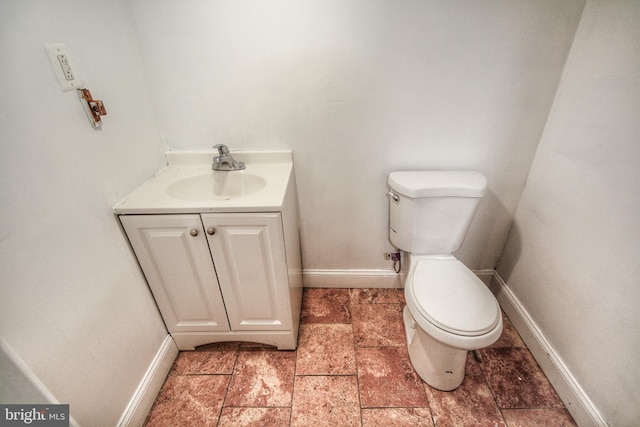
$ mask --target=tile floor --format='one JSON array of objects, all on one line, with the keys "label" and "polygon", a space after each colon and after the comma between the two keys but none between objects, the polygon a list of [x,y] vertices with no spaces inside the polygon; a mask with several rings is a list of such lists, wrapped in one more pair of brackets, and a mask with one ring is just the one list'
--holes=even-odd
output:
[{"label": "tile floor", "polygon": [[297,351],[279,351],[270,347],[247,343],[222,343],[203,346],[194,351],[180,353],[146,421],[145,427],[170,426],[333,426],[510,426],[575,426],[574,421],[507,318],[502,336],[495,344],[480,351],[483,362],[477,362],[472,352],[468,355],[465,381],[454,392],[441,392],[425,384],[414,371],[408,358],[402,321],[403,292],[395,289],[329,289],[307,288],[304,292],[299,345]]}]

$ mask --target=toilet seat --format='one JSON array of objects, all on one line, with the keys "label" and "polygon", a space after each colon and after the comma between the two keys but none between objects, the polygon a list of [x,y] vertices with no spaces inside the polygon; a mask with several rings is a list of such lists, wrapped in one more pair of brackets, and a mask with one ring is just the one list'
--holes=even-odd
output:
[{"label": "toilet seat", "polygon": [[494,296],[484,283],[460,261],[452,257],[429,257],[416,260],[415,266],[410,272],[405,285],[405,293],[408,307],[417,324],[424,330],[433,330],[434,327],[442,331],[459,336],[468,337],[479,337],[494,331],[501,322],[501,310]]}]

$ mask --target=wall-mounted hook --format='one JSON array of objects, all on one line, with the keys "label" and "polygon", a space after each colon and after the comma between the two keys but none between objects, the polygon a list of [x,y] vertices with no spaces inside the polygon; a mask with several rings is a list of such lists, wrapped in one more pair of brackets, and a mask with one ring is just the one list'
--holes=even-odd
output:
[{"label": "wall-mounted hook", "polygon": [[77,90],[82,101],[83,106],[88,116],[93,127],[97,129],[101,127],[101,116],[107,115],[107,112],[102,101],[100,100],[94,100],[89,90],[85,88]]}]

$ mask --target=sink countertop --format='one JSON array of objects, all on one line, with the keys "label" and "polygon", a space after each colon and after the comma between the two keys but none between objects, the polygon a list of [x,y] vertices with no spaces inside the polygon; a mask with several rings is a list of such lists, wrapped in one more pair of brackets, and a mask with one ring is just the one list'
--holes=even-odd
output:
[{"label": "sink countertop", "polygon": [[259,152],[247,151],[235,151],[231,153],[234,159],[245,162],[247,168],[242,171],[216,172],[227,174],[254,174],[266,180],[265,187],[254,193],[226,200],[184,200],[169,196],[167,190],[169,186],[186,178],[214,173],[211,168],[212,159],[217,153],[213,152],[167,152],[168,165],[114,206],[114,213],[119,214],[151,214],[174,213],[225,212],[262,212],[277,211],[282,208],[286,191],[293,171],[292,155],[290,151]]}]

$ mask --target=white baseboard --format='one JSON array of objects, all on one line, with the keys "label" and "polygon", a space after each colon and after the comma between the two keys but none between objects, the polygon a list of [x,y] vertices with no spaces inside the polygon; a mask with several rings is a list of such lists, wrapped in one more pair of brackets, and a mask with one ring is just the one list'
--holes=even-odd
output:
[{"label": "white baseboard", "polygon": [[[309,288],[403,288],[406,275],[406,271],[397,272],[390,270],[364,269],[337,270],[319,269],[307,269],[303,271],[303,286]],[[480,277],[488,286],[493,276],[495,270],[474,270],[474,273]]]},{"label": "white baseboard", "polygon": [[566,407],[580,427],[607,427],[608,425],[592,402],[576,380],[555,350],[546,339],[531,316],[510,289],[507,283],[495,272],[490,286],[506,315],[519,333],[534,357],[553,386]]},{"label": "white baseboard", "polygon": [[313,269],[305,269],[302,273],[303,286],[310,288],[403,288],[405,275],[403,271],[399,274],[392,270],[357,269],[345,270]]},{"label": "white baseboard", "polygon": [[117,425],[119,427],[137,427],[143,425],[148,414],[178,354],[178,349],[170,335],[167,335],[129,403]]}]

